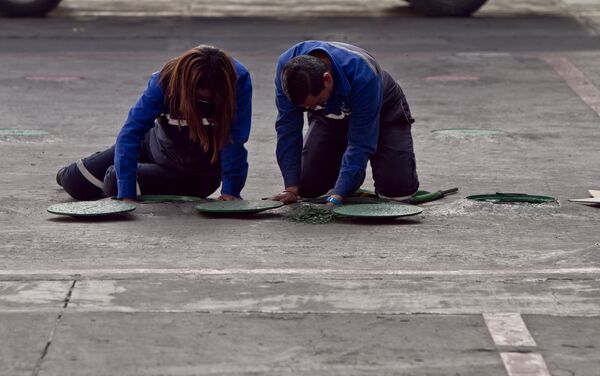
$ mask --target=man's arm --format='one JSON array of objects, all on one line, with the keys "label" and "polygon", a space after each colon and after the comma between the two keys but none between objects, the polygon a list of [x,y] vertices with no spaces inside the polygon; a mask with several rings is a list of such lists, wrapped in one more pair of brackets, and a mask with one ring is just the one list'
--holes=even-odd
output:
[{"label": "man's arm", "polygon": [[379,120],[383,97],[381,80],[377,75],[368,81],[354,88],[352,92],[352,111],[349,122],[348,145],[342,159],[341,169],[331,195],[337,195],[343,198],[355,192],[360,186],[364,177],[367,163],[370,157],[376,151],[379,131]]},{"label": "man's arm", "polygon": [[[275,126],[277,134],[277,142],[276,153],[277,161],[283,177],[285,190],[283,198],[278,195],[272,198],[287,202],[292,202],[297,199],[299,182],[301,169],[301,158],[303,138],[302,131],[304,120],[304,115],[301,108],[292,104],[285,95],[281,85],[281,73],[283,64],[281,61],[278,66],[275,81],[276,106],[278,110],[278,114]],[[292,192],[295,197],[293,200],[289,200],[290,194],[286,194],[285,191]]]}]

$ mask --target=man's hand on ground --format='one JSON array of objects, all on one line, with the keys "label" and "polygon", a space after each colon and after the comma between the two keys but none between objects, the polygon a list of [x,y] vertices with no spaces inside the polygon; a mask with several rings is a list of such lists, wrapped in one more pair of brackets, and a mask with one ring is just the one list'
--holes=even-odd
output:
[{"label": "man's hand on ground", "polygon": [[283,202],[285,204],[290,204],[296,202],[298,199],[298,188],[296,187],[289,187],[285,189],[285,190],[278,194],[271,197],[271,200]]}]

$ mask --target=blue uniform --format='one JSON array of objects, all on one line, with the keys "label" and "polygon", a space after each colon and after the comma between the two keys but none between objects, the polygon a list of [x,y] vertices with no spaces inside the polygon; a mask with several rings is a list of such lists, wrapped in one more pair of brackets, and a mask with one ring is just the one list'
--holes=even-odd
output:
[{"label": "blue uniform", "polygon": [[[140,146],[147,132],[155,126],[155,120],[161,115],[168,115],[170,112],[165,103],[165,97],[159,81],[159,72],[152,75],[143,94],[129,112],[128,117],[117,138],[116,143],[114,162],[117,178],[118,198],[136,197],[136,175],[138,164]],[[230,128],[230,139],[220,152],[221,176],[221,193],[238,197],[245,184],[248,170],[247,153],[244,144],[248,141],[251,125],[251,112],[252,84],[249,72],[242,64],[234,60],[237,77],[236,86],[237,110]]]},{"label": "blue uniform", "polygon": [[355,191],[362,182],[368,160],[377,151],[381,107],[384,101],[384,86],[383,77],[387,75],[367,52],[351,45],[335,42],[307,41],[295,45],[280,56],[275,76],[277,115],[276,128],[278,138],[276,154],[286,187],[299,185],[301,172],[301,158],[303,143],[302,129],[304,122],[304,108],[292,104],[286,96],[282,88],[281,75],[284,65],[291,59],[297,56],[310,54],[318,51],[326,54],[330,59],[334,86],[333,92],[326,105],[319,113],[321,117],[338,120],[349,117],[349,124],[347,138],[348,143],[342,159],[339,175],[331,193],[347,196]]}]

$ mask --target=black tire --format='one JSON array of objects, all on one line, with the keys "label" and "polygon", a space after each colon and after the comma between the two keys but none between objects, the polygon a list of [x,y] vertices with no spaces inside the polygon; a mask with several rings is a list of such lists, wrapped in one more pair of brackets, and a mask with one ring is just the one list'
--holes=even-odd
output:
[{"label": "black tire", "polygon": [[0,14],[7,16],[18,17],[41,17],[57,7],[61,0],[0,0]]},{"label": "black tire", "polygon": [[488,0],[411,0],[410,2],[411,6],[419,12],[427,16],[434,17],[467,17],[479,9]]}]

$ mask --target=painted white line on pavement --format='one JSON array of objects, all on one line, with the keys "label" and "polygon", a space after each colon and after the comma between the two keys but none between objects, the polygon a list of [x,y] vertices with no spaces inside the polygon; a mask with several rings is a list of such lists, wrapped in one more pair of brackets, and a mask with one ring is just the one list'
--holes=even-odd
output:
[{"label": "painted white line on pavement", "polygon": [[[517,347],[524,346],[537,347],[536,343],[519,313],[484,313],[483,316],[485,322],[496,346],[506,346]],[[543,358],[540,353],[506,352],[501,352],[500,355],[507,372],[509,376],[551,376]]]},{"label": "painted white line on pavement", "polygon": [[543,358],[540,353],[501,352],[500,355],[509,376],[551,376]]},{"label": "painted white line on pavement", "polygon": [[600,274],[600,268],[595,267],[587,268],[530,269],[513,269],[491,270],[472,269],[460,270],[377,270],[355,269],[330,269],[302,268],[270,268],[252,269],[230,268],[221,269],[159,268],[104,269],[65,269],[43,270],[0,270],[0,277],[39,276],[71,276],[92,277],[96,276],[153,274],[158,275],[172,274],[183,275],[317,275],[384,276],[496,276],[523,275],[554,275],[577,274]]},{"label": "painted white line on pavement", "polygon": [[574,92],[600,117],[600,91],[585,75],[582,71],[581,71],[566,58],[562,56],[552,55],[543,55],[542,57],[563,79]]},{"label": "painted white line on pavement", "polygon": [[483,318],[494,341],[497,346],[537,346],[536,342],[530,334],[526,326],[519,313],[484,313]]}]

